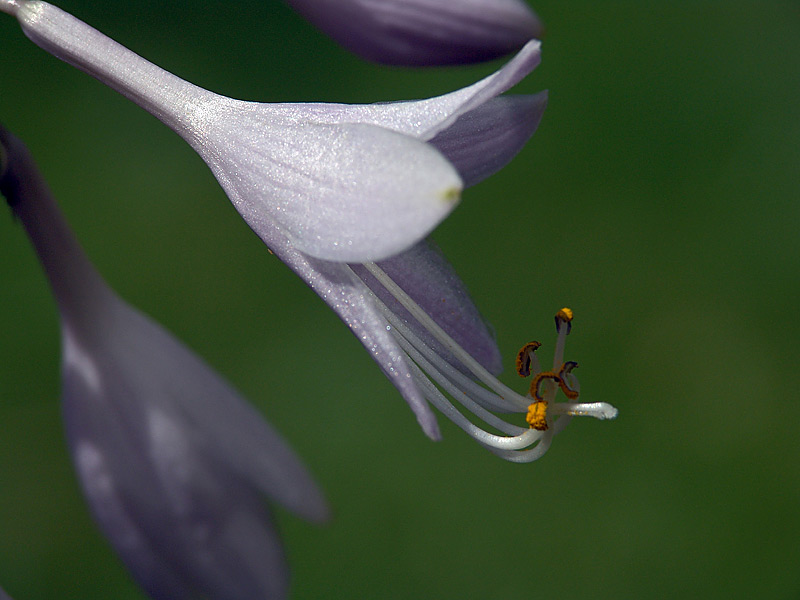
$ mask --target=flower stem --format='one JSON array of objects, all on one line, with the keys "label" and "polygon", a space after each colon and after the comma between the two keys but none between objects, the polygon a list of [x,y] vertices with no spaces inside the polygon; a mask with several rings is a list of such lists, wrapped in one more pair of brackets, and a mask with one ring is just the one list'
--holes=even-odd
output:
[{"label": "flower stem", "polygon": [[5,167],[0,174],[0,191],[24,226],[38,256],[57,301],[62,317],[73,323],[77,320],[102,318],[102,307],[109,306],[108,298],[113,294],[90,262],[72,233],[27,149],[21,141],[0,127],[0,146],[5,157]]},{"label": "flower stem", "polygon": [[19,0],[0,0],[0,12],[4,12],[12,15],[16,15],[20,5]]},{"label": "flower stem", "polygon": [[0,8],[17,17],[26,35],[35,43],[58,58],[88,73],[153,114],[163,122],[180,133],[185,133],[188,125],[196,124],[197,119],[201,118],[203,101],[216,96],[212,93],[187,82],[151,63],[73,16],[46,2],[23,0],[0,0]]}]

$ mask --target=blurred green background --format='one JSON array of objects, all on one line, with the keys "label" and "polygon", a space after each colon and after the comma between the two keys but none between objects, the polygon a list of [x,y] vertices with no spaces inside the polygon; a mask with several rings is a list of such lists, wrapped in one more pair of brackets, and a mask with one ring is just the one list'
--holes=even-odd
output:
[{"label": "blurred green background", "polygon": [[[510,364],[519,345],[535,338],[552,346],[553,312],[565,304],[577,311],[567,355],[579,363],[584,399],[613,402],[621,412],[617,422],[574,421],[542,460],[528,465],[510,465],[486,452],[443,419],[444,442],[427,441],[401,398],[334,314],[263,246],[239,218],[199,158],[175,135],[139,108],[29,43],[10,16],[0,15],[0,121],[27,141],[89,254],[117,291],[184,339],[260,407],[301,453],[327,492],[336,519],[320,528],[278,512],[294,572],[292,598],[800,598],[800,403],[798,366],[800,271],[800,5],[797,1],[583,2],[536,1],[535,8],[547,25],[542,64],[516,91],[550,90],[550,105],[533,141],[507,169],[467,192],[462,205],[434,234],[496,329],[509,368],[504,380],[524,391]],[[0,582],[15,599],[142,598],[88,517],[68,460],[59,417],[59,341],[55,307],[27,241],[8,213],[0,224]],[[422,71],[368,65],[344,52],[276,0],[95,2],[64,0],[57,3],[137,52],[192,82],[230,96],[251,100],[365,102],[428,97],[466,85],[494,69],[495,65]]]}]

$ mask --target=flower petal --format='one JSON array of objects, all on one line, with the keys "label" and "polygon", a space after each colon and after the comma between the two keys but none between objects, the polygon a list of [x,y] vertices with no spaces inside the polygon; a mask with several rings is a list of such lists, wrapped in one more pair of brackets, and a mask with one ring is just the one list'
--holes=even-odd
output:
[{"label": "flower petal", "polygon": [[428,141],[455,122],[460,116],[476,108],[513,87],[537,67],[541,59],[541,43],[532,39],[509,61],[497,71],[472,85],[444,95],[422,100],[379,103],[363,105],[323,104],[308,103],[273,105],[276,111],[281,111],[288,116],[295,113],[302,113],[309,119],[321,123],[339,123],[358,122],[376,125]]},{"label": "flower petal", "polygon": [[108,308],[106,319],[96,318],[97,332],[76,332],[69,321],[65,322],[65,374],[70,367],[87,381],[91,395],[74,408],[65,406],[65,416],[72,409],[85,418],[91,408],[85,404],[91,401],[127,415],[126,422],[143,428],[149,411],[157,410],[180,422],[203,442],[203,448],[213,454],[212,459],[225,465],[268,497],[304,517],[314,520],[324,520],[327,516],[327,508],[321,493],[299,460],[280,436],[250,404],[245,401],[212,369],[156,323],[116,298],[116,305]]},{"label": "flower petal", "polygon": [[388,323],[373,303],[366,285],[358,279],[347,264],[320,260],[305,255],[294,248],[289,240],[274,227],[263,227],[259,234],[270,249],[330,306],[365,347],[387,377],[398,390],[409,405],[426,435],[434,440],[439,440],[441,436],[434,413],[413,380],[405,354],[387,329]]},{"label": "flower petal", "polygon": [[134,578],[147,594],[154,598],[179,598],[190,597],[193,592],[192,584],[176,572],[172,565],[159,554],[123,501],[113,473],[103,456],[103,452],[87,439],[75,443],[73,453],[76,470],[92,513],[103,533],[110,542]]},{"label": "flower petal", "polygon": [[[136,580],[152,598],[162,599],[202,597],[242,600],[256,597],[279,599],[285,597],[288,584],[288,568],[283,557],[282,545],[265,508],[256,495],[239,480],[205,479],[202,474],[187,471],[187,463],[181,461],[176,472],[169,473],[171,489],[181,491],[184,497],[177,502],[167,494],[158,473],[140,468],[134,455],[114,452],[119,440],[96,444],[89,440],[99,432],[86,430],[71,439],[77,471],[95,519]],[[101,417],[94,422],[97,427],[104,423]]]},{"label": "flower petal", "polygon": [[255,232],[273,220],[299,251],[318,258],[344,262],[361,262],[385,258],[401,251],[425,237],[457,204],[462,184],[454,167],[432,146],[381,127],[355,123],[337,125],[283,122],[269,105],[246,103],[231,108],[229,101],[222,99],[204,139],[197,143],[196,149],[206,161],[241,214]]},{"label": "flower petal", "polygon": [[530,39],[540,37],[543,29],[539,20],[526,4],[518,0],[286,0],[292,7],[343,46],[366,59],[389,64],[413,66],[454,64],[475,62],[492,59],[517,49]]},{"label": "flower petal", "polygon": [[[490,372],[498,375],[502,370],[502,358],[493,333],[473,303],[462,281],[437,247],[429,240],[424,240],[405,252],[379,263],[380,268],[396,283],[451,337]],[[450,355],[448,351],[401,306],[399,302],[360,265],[352,265],[353,269],[367,284],[390,310],[401,317],[410,328],[438,354],[444,357],[456,368],[462,369],[461,363]]]},{"label": "flower petal", "polygon": [[464,114],[452,125],[440,133],[430,141],[456,168],[464,181],[465,187],[472,186],[503,168],[522,148],[538,127],[547,102],[547,92],[542,92],[536,95],[506,96],[493,99],[475,109]]},{"label": "flower petal", "polygon": [[320,520],[327,516],[326,504],[310,476],[275,431],[212,370],[162,328],[117,298],[94,270],[71,233],[23,144],[0,127],[0,145],[8,152],[6,171],[0,174],[0,188],[26,228],[56,295],[61,315],[63,347],[63,412],[69,445],[86,494],[98,522],[137,579],[156,598],[210,597],[236,600],[285,597],[288,575],[281,544],[262,499],[262,493],[307,517]]},{"label": "flower petal", "polygon": [[[115,338],[124,332],[131,336],[130,344],[106,347],[104,352],[98,345],[101,339],[76,337],[67,324],[64,331],[63,408],[68,440],[80,479],[98,524],[137,580],[155,598],[193,597],[197,595],[245,600],[252,597],[284,598],[288,574],[279,539],[260,495],[261,491],[249,474],[232,467],[213,430],[198,426],[196,415],[204,413],[203,383],[212,385],[207,397],[215,393],[215,382],[194,369],[193,360],[176,359],[172,348],[150,347],[152,364],[142,357],[135,330],[115,331]],[[280,474],[271,474],[270,496],[285,500],[283,491],[272,488],[276,481],[284,479]],[[177,368],[169,382],[150,367],[160,362],[165,370]],[[129,323],[144,328],[144,337],[152,341],[147,320]],[[196,392],[200,407],[191,407],[191,394]],[[195,385],[181,375],[199,375]],[[288,465],[275,464],[273,470],[286,470]],[[287,457],[278,452],[273,458],[278,461]],[[301,498],[290,498],[293,504],[305,502]],[[191,590],[189,597],[174,594]],[[255,457],[240,457],[242,464]]]}]

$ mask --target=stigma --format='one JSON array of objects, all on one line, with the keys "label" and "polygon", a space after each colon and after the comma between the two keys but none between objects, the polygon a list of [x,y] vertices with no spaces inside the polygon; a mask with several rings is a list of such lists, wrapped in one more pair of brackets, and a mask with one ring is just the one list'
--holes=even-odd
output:
[{"label": "stigma", "polygon": [[[580,386],[574,371],[578,362],[564,360],[566,340],[572,329],[574,314],[570,308],[562,308],[555,315],[556,336],[551,369],[542,368],[538,354],[543,345],[537,341],[525,344],[516,355],[515,366],[520,377],[531,378],[527,394],[520,393],[502,383],[456,342],[375,263],[366,263],[364,267],[451,356],[446,357],[429,346],[402,317],[393,312],[373,292],[372,300],[388,322],[390,330],[409,360],[414,381],[426,400],[486,449],[506,460],[513,462],[530,462],[539,458],[548,450],[555,435],[561,432],[574,416],[589,416],[603,420],[616,418],[618,410],[606,402],[579,402]],[[515,423],[514,414],[519,414],[519,424]],[[499,414],[512,415],[508,420]]]}]

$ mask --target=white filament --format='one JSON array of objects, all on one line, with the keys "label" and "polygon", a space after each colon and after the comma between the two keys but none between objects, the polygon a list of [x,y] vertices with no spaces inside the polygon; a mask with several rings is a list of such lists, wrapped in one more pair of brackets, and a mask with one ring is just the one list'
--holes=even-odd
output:
[{"label": "white filament", "polygon": [[[402,289],[375,263],[365,263],[365,267],[372,275],[436,340],[489,389],[483,387],[465,375],[416,335],[403,319],[389,309],[373,291],[369,292],[374,303],[388,321],[391,331],[401,348],[411,360],[410,367],[415,382],[427,400],[456,425],[493,453],[510,462],[530,462],[539,458],[548,450],[554,436],[568,424],[573,416],[590,416],[600,419],[614,419],[617,415],[617,409],[604,402],[596,403],[554,402],[558,386],[549,379],[541,382],[541,395],[548,403],[548,429],[544,431],[516,426],[507,422],[489,410],[508,412],[525,412],[532,401],[530,396],[522,396],[501,383],[454,340]],[[554,371],[558,372],[562,365],[568,325],[564,323],[559,326],[554,361]],[[499,435],[486,430],[471,421],[454,405],[453,400],[482,422],[505,435]],[[572,390],[579,391],[578,380],[571,374],[565,374],[566,382]],[[533,351],[530,356],[532,376],[540,372],[540,365]]]}]

